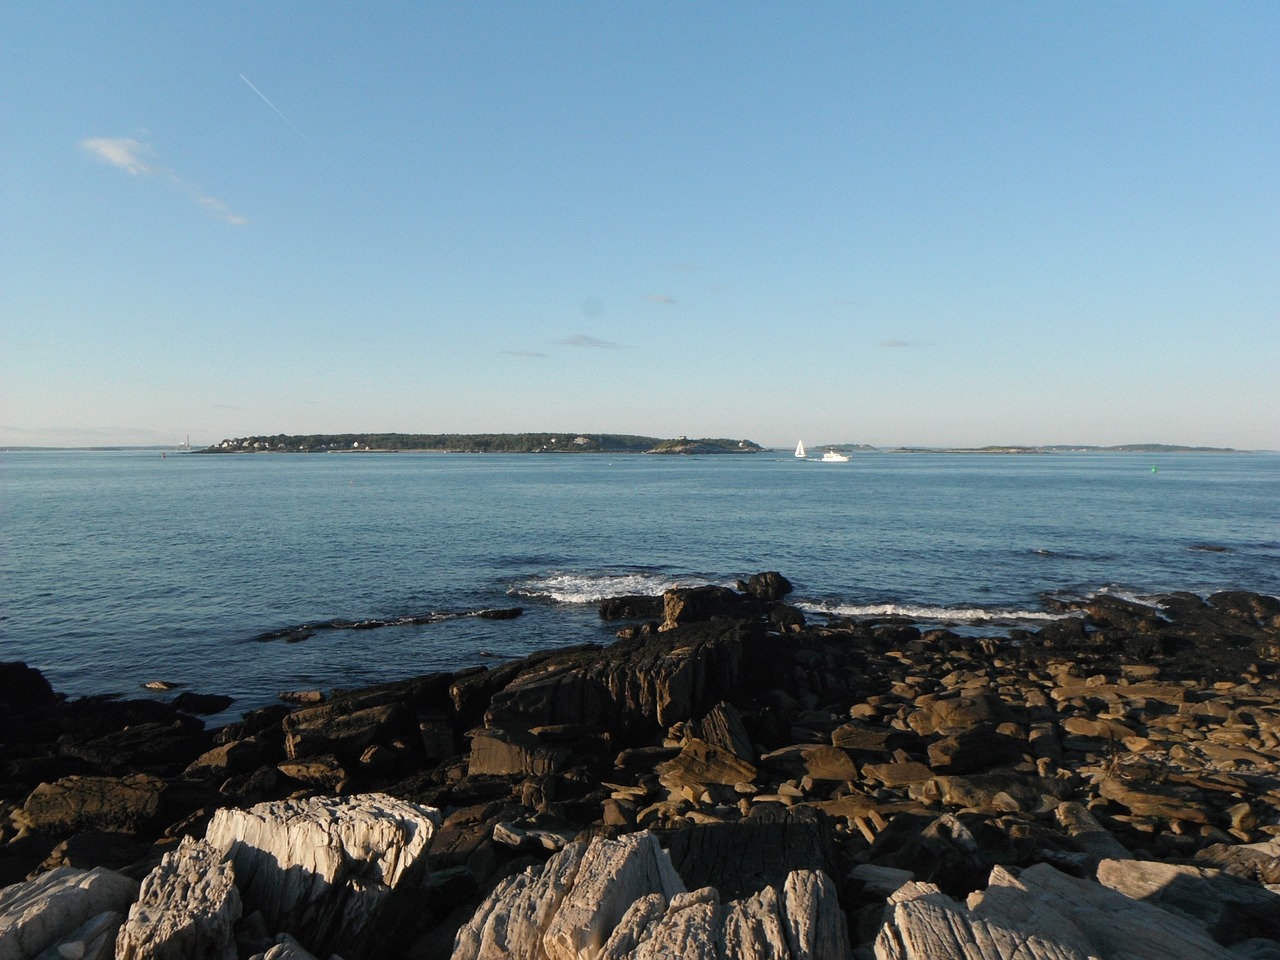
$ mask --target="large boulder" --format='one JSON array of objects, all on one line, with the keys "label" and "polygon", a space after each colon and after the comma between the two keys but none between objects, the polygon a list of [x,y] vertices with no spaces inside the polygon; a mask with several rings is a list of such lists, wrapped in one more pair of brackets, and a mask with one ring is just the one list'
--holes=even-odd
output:
[{"label": "large boulder", "polygon": [[[102,939],[102,929],[118,925],[129,906],[138,895],[138,882],[106,869],[82,870],[62,866],[35,878],[0,890],[0,960],[28,960],[50,949],[56,950],[60,945]],[[86,924],[95,925],[87,930]]]},{"label": "large boulder", "polygon": [[176,850],[170,851],[143,881],[139,898],[132,906],[116,940],[116,960],[235,960],[234,927],[241,917],[241,900],[234,883],[234,868],[208,843],[187,836]]},{"label": "large boulder", "polygon": [[484,718],[485,726],[507,729],[555,724],[581,724],[604,728],[625,741],[650,736],[676,723],[706,714],[717,703],[729,696],[742,697],[761,687],[778,660],[761,623],[736,620],[692,625],[652,637],[621,641],[604,650],[574,651],[541,659],[519,671],[505,687],[493,693]]},{"label": "large boulder", "polygon": [[410,933],[423,908],[412,900],[424,881],[426,847],[442,819],[438,810],[377,794],[337,798],[320,797],[264,803],[247,810],[223,809],[216,812],[205,834],[210,844],[234,863],[238,885],[247,911],[261,911],[270,929],[292,933],[310,952],[324,956],[337,952],[347,960],[364,960],[381,955]]},{"label": "large boulder", "polygon": [[796,870],[740,901],[722,904],[720,893],[709,885],[690,892],[653,834],[646,831],[611,840],[601,838],[569,844],[543,867],[532,867],[500,884],[456,935],[453,960],[650,960],[677,956],[695,960],[719,960],[724,957],[764,960],[847,960],[852,956],[846,919],[838,903],[835,886],[822,872]]},{"label": "large boulder", "polygon": [[65,835],[86,830],[137,833],[161,826],[161,799],[167,788],[166,782],[154,776],[138,774],[124,777],[73,776],[37,786],[27,798],[21,811],[13,816],[20,826],[33,832]]}]

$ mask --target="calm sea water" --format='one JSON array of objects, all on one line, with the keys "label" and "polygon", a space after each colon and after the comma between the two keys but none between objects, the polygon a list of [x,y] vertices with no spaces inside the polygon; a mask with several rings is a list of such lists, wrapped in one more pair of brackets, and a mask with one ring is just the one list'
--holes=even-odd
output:
[{"label": "calm sea water", "polygon": [[[797,462],[788,454],[706,458],[388,454],[200,456],[121,451],[0,453],[3,532],[0,660],[22,659],[44,670],[57,689],[75,695],[115,692],[141,696],[140,684],[160,679],[238,698],[231,714],[273,701],[279,691],[367,684],[565,644],[611,639],[616,626],[599,622],[593,602],[607,595],[657,592],[671,584],[727,583],[765,569],[779,569],[797,585],[795,600],[812,614],[870,615],[903,612],[995,633],[1000,624],[1045,618],[1045,593],[1250,590],[1280,595],[1280,455],[855,455],[848,464]],[[255,639],[269,631],[334,619],[387,619],[433,614],[434,622],[366,630],[321,630],[302,642]],[[525,608],[519,619],[495,622],[456,614],[512,605]]]}]

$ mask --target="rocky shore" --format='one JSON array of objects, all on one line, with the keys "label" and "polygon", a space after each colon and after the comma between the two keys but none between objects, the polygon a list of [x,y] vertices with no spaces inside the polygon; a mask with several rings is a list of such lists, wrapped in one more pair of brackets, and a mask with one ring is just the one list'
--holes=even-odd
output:
[{"label": "rocky shore", "polygon": [[1105,596],[1062,606],[1063,618],[1010,637],[965,637],[902,620],[806,622],[781,574],[766,572],[732,590],[707,586],[602,602],[600,616],[620,623],[617,643],[552,651],[493,667],[439,674],[252,711],[237,723],[212,731],[194,714],[213,702],[61,698],[35,669],[0,663],[0,958],[344,958],[680,958],[787,960],[1002,958],[1280,958],[1280,599],[1241,592],[1165,596],[1152,606]]}]

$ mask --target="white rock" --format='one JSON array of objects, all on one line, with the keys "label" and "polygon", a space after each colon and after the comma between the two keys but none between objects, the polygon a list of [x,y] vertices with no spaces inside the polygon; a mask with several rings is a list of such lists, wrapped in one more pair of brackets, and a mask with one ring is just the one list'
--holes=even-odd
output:
[{"label": "white rock", "polygon": [[276,939],[277,943],[264,952],[255,955],[249,960],[318,960],[292,937],[287,934],[281,934]]},{"label": "white rock", "polygon": [[552,917],[542,939],[548,960],[592,960],[600,953],[614,928],[635,900],[652,893],[659,893],[668,899],[685,889],[668,856],[652,833],[644,831],[613,840],[594,838],[588,847],[573,885]]},{"label": "white rock", "polygon": [[96,916],[66,936],[57,946],[51,947],[37,956],[34,960],[114,960],[116,935],[125,918],[124,914],[113,911],[106,911]]},{"label": "white rock", "polygon": [[640,898],[633,903],[611,934],[600,954],[599,960],[630,960],[634,957],[638,944],[649,935],[649,928],[665,915],[668,903],[667,898],[661,894],[655,893]]},{"label": "white rock", "polygon": [[885,922],[875,943],[876,960],[1090,960],[1228,960],[1232,955],[1191,924],[1166,911],[1130,899],[1093,882],[1070,877],[1043,863],[1024,870],[1017,878],[999,866],[992,871],[987,891],[971,895],[966,906],[939,892],[932,884],[910,882],[890,897]]},{"label": "white rock", "polygon": [[782,905],[788,944],[794,960],[840,960],[853,956],[848,937],[847,921],[838,903],[837,890],[831,880],[821,871],[797,870],[788,874],[783,888]]},{"label": "white rock", "polygon": [[116,960],[236,960],[234,926],[241,917],[241,903],[232,866],[208,843],[188,837],[183,839],[178,848],[165,854],[160,863],[144,878],[139,899],[133,904],[116,940]]},{"label": "white rock", "polygon": [[139,883],[102,867],[90,871],[61,866],[32,880],[17,883],[0,890],[0,960],[27,960],[68,940],[82,942],[76,935],[80,927],[105,912],[122,914],[138,895]]},{"label": "white rock", "polygon": [[533,867],[499,885],[456,936],[453,960],[655,960],[675,957],[684,960],[849,960],[852,956],[845,917],[839,906],[834,884],[821,872],[794,871],[779,889],[768,888],[744,900],[722,905],[717,891],[709,887],[687,893],[668,856],[651,833],[644,831],[613,840],[594,838],[589,845],[573,842],[541,868]]},{"label": "white rock", "polygon": [[248,909],[261,911],[269,929],[291,932],[312,952],[325,955],[337,951],[355,958],[376,954],[384,941],[395,934],[390,894],[420,880],[426,847],[441,821],[440,811],[379,794],[344,797],[323,797],[263,803],[246,810],[220,809],[214,816],[206,832],[206,840],[234,862],[238,885]]},{"label": "white rock", "polygon": [[587,847],[586,842],[574,842],[567,845],[542,867],[533,867],[500,883],[457,934],[452,956],[458,960],[536,960],[543,960],[542,937],[551,917],[574,882]]},{"label": "white rock", "polygon": [[793,960],[787,941],[787,934],[778,891],[770,886],[748,898],[731,902],[724,907],[722,940],[725,960]]}]

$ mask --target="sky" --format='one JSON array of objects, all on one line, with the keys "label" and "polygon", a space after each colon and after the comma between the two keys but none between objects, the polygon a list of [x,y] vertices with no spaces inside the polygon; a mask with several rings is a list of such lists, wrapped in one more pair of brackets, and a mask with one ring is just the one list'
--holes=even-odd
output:
[{"label": "sky", "polygon": [[226,438],[273,433],[566,431],[749,439],[768,446],[1166,443],[1280,449],[1280,4],[1273,2],[812,2],[225,2],[5,0],[0,14],[0,445],[211,444]]}]

